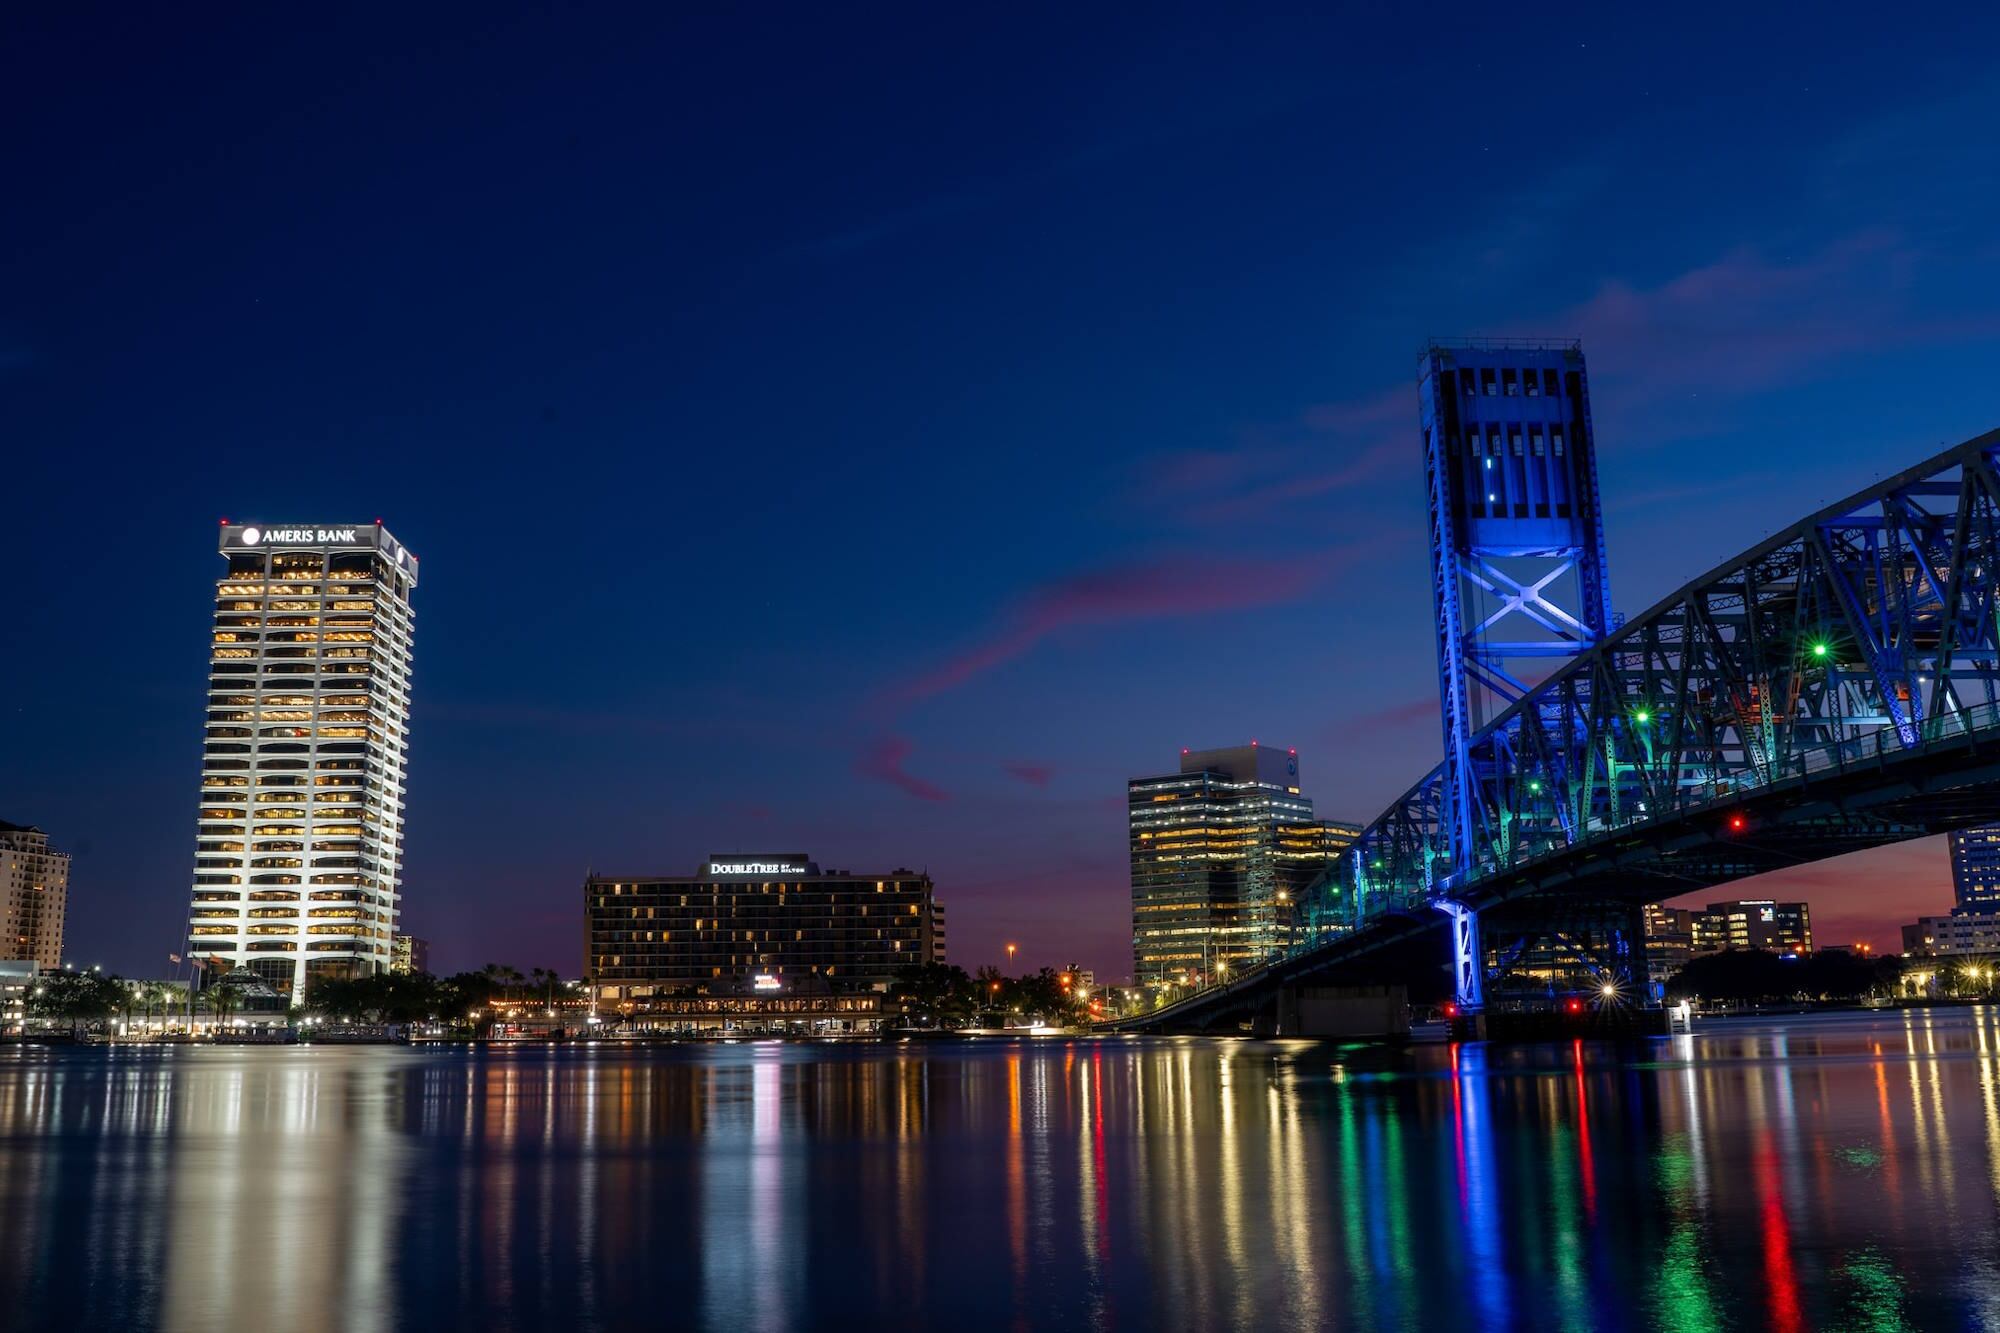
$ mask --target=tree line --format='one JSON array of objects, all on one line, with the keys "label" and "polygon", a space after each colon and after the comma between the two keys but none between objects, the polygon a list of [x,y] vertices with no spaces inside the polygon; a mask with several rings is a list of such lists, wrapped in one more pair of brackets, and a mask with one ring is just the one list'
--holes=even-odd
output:
[{"label": "tree line", "polygon": [[[440,978],[427,973],[380,973],[359,977],[318,979],[309,984],[302,1003],[294,1002],[282,1017],[312,1016],[338,1023],[401,1024],[435,1021],[457,1027],[478,1026],[495,1003],[553,1005],[587,983],[565,983],[555,969],[533,968],[525,973],[507,965],[487,964],[483,969]],[[27,1014],[45,1022],[65,1024],[74,1035],[117,1019],[151,1021],[155,1015],[187,1015],[186,991],[163,982],[128,981],[113,973],[63,971],[37,977],[26,998]],[[250,1007],[244,985],[228,975],[211,982],[193,996],[194,1013],[221,1025]]]},{"label": "tree line", "polygon": [[302,1006],[307,1015],[339,1022],[377,1024],[437,1022],[456,1027],[481,1025],[493,1004],[540,1004],[549,1009],[588,982],[565,983],[555,969],[532,968],[526,975],[509,966],[489,964],[481,970],[440,977],[427,973],[382,973],[350,978],[329,978],[310,984]]},{"label": "tree line", "polygon": [[907,1022],[916,1027],[947,1029],[979,1025],[983,1020],[1040,1018],[1051,1025],[1066,1025],[1086,1020],[1088,1000],[1074,976],[1045,967],[1032,974],[1008,978],[989,965],[972,974],[953,964],[930,963],[905,970],[891,987],[890,997],[900,1002]]},{"label": "tree line", "polygon": [[1906,964],[1901,958],[1870,959],[1840,950],[1815,953],[1803,958],[1786,958],[1765,950],[1732,950],[1695,957],[1669,978],[1666,989],[1670,998],[1743,1003],[1794,1000],[1849,1001],[1872,995],[1893,995],[1899,988]]}]

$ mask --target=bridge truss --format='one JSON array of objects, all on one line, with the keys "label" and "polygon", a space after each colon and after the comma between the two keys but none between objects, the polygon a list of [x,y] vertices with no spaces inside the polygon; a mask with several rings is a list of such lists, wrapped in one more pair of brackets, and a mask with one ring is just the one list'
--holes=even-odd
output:
[{"label": "bridge truss", "polygon": [[1870,805],[1787,803],[1781,829],[1764,794],[1862,770],[1882,772],[1921,751],[2000,729],[2000,430],[1967,442],[1816,514],[1686,585],[1533,687],[1472,738],[1466,749],[1464,807],[1454,819],[1442,764],[1363,830],[1341,865],[1309,893],[1297,958],[1388,918],[1445,910],[1456,925],[1459,994],[1478,1000],[1478,932],[1466,918],[1523,899],[1646,903],[1749,874],[1990,817],[1987,800],[1929,804],[1936,817],[1910,818],[1909,783],[1875,783]]}]

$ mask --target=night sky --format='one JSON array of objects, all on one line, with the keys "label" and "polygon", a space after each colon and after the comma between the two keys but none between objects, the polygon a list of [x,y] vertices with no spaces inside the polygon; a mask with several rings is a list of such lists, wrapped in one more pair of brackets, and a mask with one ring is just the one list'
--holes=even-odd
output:
[{"label": "night sky", "polygon": [[[729,15],[392,8],[14,6],[0,23],[0,413],[11,603],[0,667],[0,818],[40,825],[74,855],[69,942],[76,961],[159,976],[183,932],[192,857],[217,521],[386,522],[420,557],[404,922],[435,941],[434,967],[579,965],[585,871],[692,872],[709,851],[805,851],[830,868],[927,867],[948,907],[955,962],[1081,963],[1114,980],[1130,972],[1124,780],[1174,768],[1182,745],[1291,744],[1323,815],[1365,821],[1435,763],[1438,749],[1414,373],[1427,336],[1538,334],[1582,337],[1591,368],[1616,606],[1629,614],[1810,509],[2000,422],[2000,11],[1957,23],[1885,21],[1879,7],[1762,19],[1740,5],[1641,28],[1607,7],[1386,9],[1331,16],[741,6]],[[1949,902],[1942,843],[1932,839],[1743,886],[1813,903],[1820,940],[1897,947],[1896,924]]]}]

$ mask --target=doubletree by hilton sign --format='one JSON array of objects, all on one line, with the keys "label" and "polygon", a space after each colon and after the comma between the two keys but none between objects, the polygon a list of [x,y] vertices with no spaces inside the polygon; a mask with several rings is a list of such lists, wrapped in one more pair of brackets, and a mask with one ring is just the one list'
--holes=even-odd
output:
[{"label": "doubletree by hilton sign", "polygon": [[786,856],[773,858],[756,858],[728,859],[712,857],[706,866],[709,877],[748,877],[797,876],[809,873],[808,860],[802,856]]}]

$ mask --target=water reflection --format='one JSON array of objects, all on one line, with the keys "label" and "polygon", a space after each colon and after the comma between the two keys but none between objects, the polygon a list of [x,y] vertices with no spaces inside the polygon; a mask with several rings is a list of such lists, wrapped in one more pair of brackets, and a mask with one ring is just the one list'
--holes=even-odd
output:
[{"label": "water reflection", "polygon": [[444,1326],[803,1328],[1589,1328],[1646,1324],[1681,1329],[1990,1325],[2000,1300],[2000,1013],[1976,1009],[1716,1026],[1620,1052],[1591,1046],[1413,1048],[1130,1040],[484,1052],[387,1050],[0,1051],[0,1305],[7,1327],[364,1329],[428,1321]]}]

